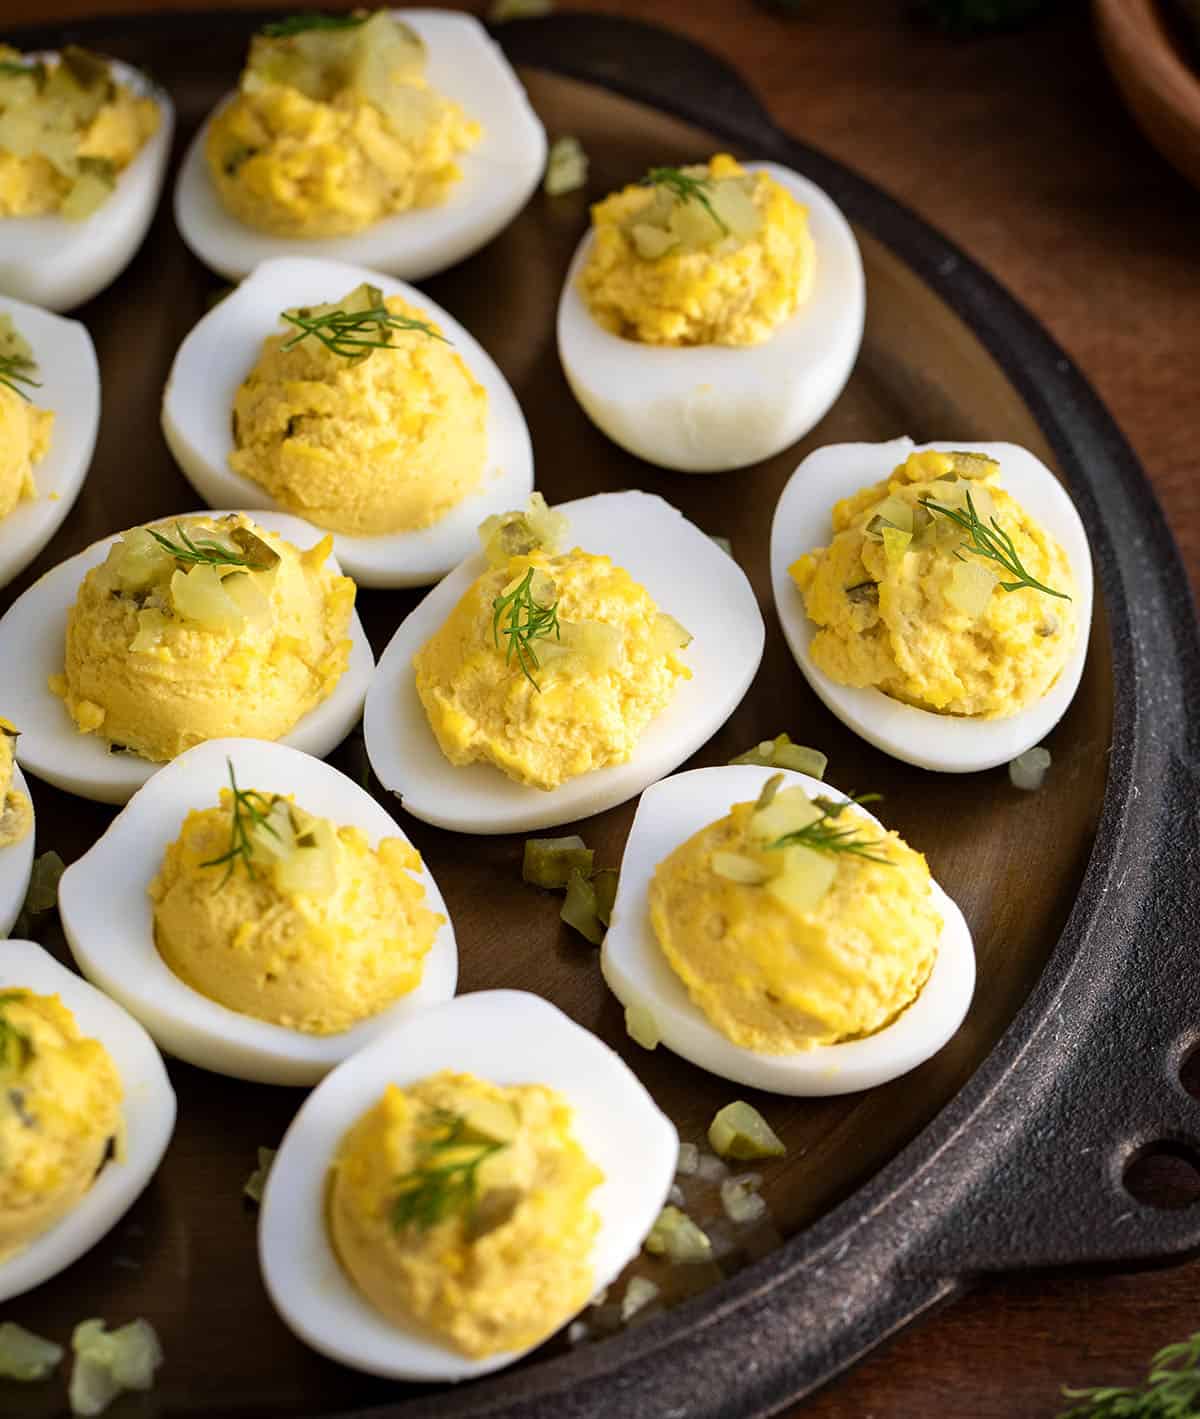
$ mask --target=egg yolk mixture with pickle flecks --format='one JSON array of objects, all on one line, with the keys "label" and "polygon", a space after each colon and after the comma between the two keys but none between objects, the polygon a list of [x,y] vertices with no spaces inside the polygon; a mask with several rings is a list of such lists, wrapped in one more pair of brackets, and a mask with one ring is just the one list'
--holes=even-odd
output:
[{"label": "egg yolk mixture with pickle flecks", "polygon": [[68,616],[64,673],[51,680],[51,689],[62,696],[77,728],[158,763],[210,738],[230,736],[278,739],[332,692],[348,663],[355,584],[326,566],[333,542],[329,536],[304,553],[242,514],[182,518],[127,532],[112,546],[105,561],[87,573]]},{"label": "egg yolk mixture with pickle flecks", "polygon": [[0,849],[25,839],[32,825],[32,807],[28,796],[12,787],[15,747],[18,732],[11,722],[0,716]]},{"label": "egg yolk mixture with pickle flecks", "polygon": [[367,17],[348,17],[340,24],[319,26],[270,26],[254,38],[237,97],[214,118],[206,142],[206,162],[222,204],[238,219],[250,226],[283,237],[318,238],[353,234],[390,215],[441,204],[462,175],[455,158],[477,142],[482,131],[456,103],[431,89],[424,75],[426,46],[417,34],[384,10]]},{"label": "egg yolk mixture with pickle flecks", "polygon": [[158,104],[115,81],[107,61],[75,46],[67,46],[59,58],[47,60],[21,55],[19,51],[0,44],[0,217],[31,217],[57,214],[76,221],[86,218],[109,198],[121,174],[161,122]]},{"label": "egg yolk mixture with pickle flecks", "polygon": [[347,1131],[333,1162],[328,1190],[328,1220],[334,1248],[344,1269],[369,1302],[397,1327],[426,1332],[474,1359],[530,1346],[543,1340],[586,1303],[595,1287],[591,1251],[600,1223],[589,1196],[604,1177],[573,1136],[573,1110],[560,1093],[537,1083],[503,1087],[468,1074],[443,1072],[402,1089],[394,1085]]},{"label": "egg yolk mixture with pickle flecks", "polygon": [[36,497],[34,467],[47,453],[51,442],[54,413],[36,406],[31,397],[37,383],[37,365],[30,347],[13,325],[11,317],[0,313],[0,520],[8,515],[23,500]]},{"label": "egg yolk mixture with pickle flecks", "polygon": [[81,1200],[102,1166],[111,1145],[120,1149],[122,1084],[111,1058],[101,1042],[82,1036],[70,1011],[54,996],[41,996],[24,989],[0,989],[0,1264],[53,1226]]},{"label": "egg yolk mixture with pickle flecks", "polygon": [[514,781],[548,791],[579,774],[629,760],[646,725],[670,702],[680,680],[691,676],[680,654],[692,638],[672,617],[661,612],[645,588],[605,556],[578,550],[556,555],[540,547],[508,557],[495,540],[488,551],[498,561],[469,588],[445,622],[414,657],[417,691],[441,750],[453,765],[490,762]]},{"label": "egg yolk mixture with pickle flecks", "polygon": [[734,159],[722,153],[705,165],[654,169],[645,183],[631,185],[592,207],[595,242],[580,277],[581,292],[596,321],[616,335],[648,344],[670,346],[720,345],[741,346],[762,343],[803,304],[811,289],[817,263],[805,207],[767,173],[748,174]]},{"label": "egg yolk mixture with pickle flecks", "polygon": [[261,485],[284,507],[322,527],[353,535],[374,535],[416,530],[436,521],[481,484],[487,452],[487,393],[421,310],[372,286],[361,286],[337,303],[288,312],[300,324],[267,338],[259,360],[236,393],[233,414],[235,449],[229,460],[232,469]]},{"label": "egg yolk mixture with pickle flecks", "polygon": [[926,860],[892,832],[883,833],[854,806],[809,797],[800,786],[776,792],[782,775],[769,781],[757,803],[736,803],[728,816],[701,829],[658,864],[648,893],[652,926],[665,957],[712,1025],[736,1045],[762,1053],[787,1054],[868,1035],[886,1026],[917,997],[934,964],[943,923],[933,903]]},{"label": "egg yolk mixture with pickle flecks", "polygon": [[[817,629],[809,650],[815,665],[839,684],[872,688],[920,708],[953,715],[997,718],[1016,714],[1047,694],[1069,658],[1078,633],[1072,573],[1066,554],[1052,536],[999,485],[1000,465],[979,453],[927,451],[911,453],[888,479],[837,503],[832,511],[833,541],[803,556],[789,569]],[[1003,563],[977,553],[978,546],[1000,551]]]},{"label": "egg yolk mixture with pickle flecks", "polygon": [[240,1013],[319,1036],[340,1032],[390,1006],[420,984],[426,956],[443,919],[424,906],[419,854],[400,838],[383,839],[374,851],[359,828],[335,826],[278,795],[237,788],[222,791],[220,806],[190,812],[150,888],[157,948],[171,970],[195,990]]}]

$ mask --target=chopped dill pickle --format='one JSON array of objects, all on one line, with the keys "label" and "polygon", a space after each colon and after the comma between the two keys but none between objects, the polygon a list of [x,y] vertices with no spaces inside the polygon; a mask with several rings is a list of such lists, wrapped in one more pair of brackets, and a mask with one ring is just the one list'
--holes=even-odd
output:
[{"label": "chopped dill pickle", "polygon": [[57,1368],[64,1354],[63,1348],[41,1337],[13,1322],[5,1322],[0,1325],[0,1379],[30,1382],[44,1380]]},{"label": "chopped dill pickle", "polygon": [[257,1167],[244,1184],[243,1194],[256,1204],[261,1202],[267,1179],[277,1151],[260,1145],[257,1150]]},{"label": "chopped dill pickle", "polygon": [[878,582],[868,581],[857,583],[845,589],[845,595],[850,602],[858,604],[865,603],[877,603],[879,598],[879,591]]},{"label": "chopped dill pickle", "polygon": [[999,465],[996,460],[982,453],[961,451],[951,451],[948,456],[953,460],[953,470],[959,477],[970,480],[985,479],[998,471]]},{"label": "chopped dill pickle", "polygon": [[723,536],[710,534],[710,540],[719,548],[732,558],[733,553],[731,540]]},{"label": "chopped dill pickle", "polygon": [[593,945],[600,945],[604,936],[604,927],[598,915],[597,894],[589,879],[577,868],[572,868],[569,875],[565,899],[560,914],[562,920],[581,934]]},{"label": "chopped dill pickle", "polygon": [[594,871],[591,882],[596,898],[596,914],[603,925],[607,928],[610,923],[611,914],[616,896],[619,878],[618,869],[607,868]]},{"label": "chopped dill pickle", "polygon": [[654,1050],[660,1042],[657,1024],[650,1010],[644,1004],[634,1003],[625,1008],[625,1023],[627,1032],[634,1041],[647,1050]]},{"label": "chopped dill pickle", "polygon": [[644,1277],[634,1276],[629,1279],[620,1307],[620,1320],[626,1323],[658,1297],[661,1291],[657,1284]]},{"label": "chopped dill pickle", "polygon": [[654,1255],[664,1255],[674,1263],[702,1263],[712,1259],[712,1245],[707,1235],[688,1215],[673,1205],[667,1205],[661,1211],[644,1242],[644,1249]]},{"label": "chopped dill pickle", "polygon": [[236,527],[230,534],[230,539],[242,552],[247,567],[253,571],[270,570],[277,566],[280,561],[280,554],[266,542],[246,527]]},{"label": "chopped dill pickle", "polygon": [[792,770],[818,779],[823,778],[828,762],[827,756],[818,750],[793,743],[787,733],[781,733],[773,741],[763,740],[751,749],[729,761],[730,765],[751,765]]},{"label": "chopped dill pickle", "polygon": [[590,877],[593,867],[594,854],[577,834],[556,838],[532,838],[525,841],[522,874],[524,882],[551,890],[561,890],[567,887],[573,870]]},{"label": "chopped dill pickle", "polygon": [[743,1160],[782,1156],[786,1153],[786,1147],[757,1110],[740,1099],[724,1107],[714,1116],[708,1132],[709,1142],[718,1156]]},{"label": "chopped dill pickle", "polygon": [[550,196],[560,196],[587,186],[588,157],[578,139],[571,136],[562,136],[555,140],[549,151],[542,189]]},{"label": "chopped dill pickle", "polygon": [[90,1416],[99,1414],[122,1392],[128,1390],[149,1391],[153,1385],[155,1371],[164,1359],[156,1333],[147,1321],[139,1319],[108,1333],[102,1320],[92,1318],[77,1325],[72,1338],[75,1361],[69,1387],[69,1398],[73,1414]]}]

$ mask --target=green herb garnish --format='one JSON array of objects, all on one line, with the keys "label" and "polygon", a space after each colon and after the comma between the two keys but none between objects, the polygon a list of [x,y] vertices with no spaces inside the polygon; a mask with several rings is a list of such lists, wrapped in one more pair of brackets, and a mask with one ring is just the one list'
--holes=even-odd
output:
[{"label": "green herb garnish", "polygon": [[[801,829],[786,834],[766,845],[765,851],[775,850],[794,845],[803,846],[815,851],[833,854],[845,853],[886,865],[893,865],[890,858],[873,851],[883,845],[879,840],[862,837],[858,827],[835,827],[832,822],[848,804],[818,796],[813,802],[822,815]],[[881,794],[873,793],[849,798],[849,803],[860,805],[880,800]]]},{"label": "green herb garnish", "polygon": [[[557,639],[562,639],[557,613],[558,601],[544,607],[534,599],[532,584],[535,570],[531,565],[520,583],[508,595],[498,595],[493,602],[493,642],[499,649],[501,633],[507,637],[506,663],[510,663],[515,655],[527,679],[540,693],[540,688],[531,671],[541,665],[532,642],[553,635]],[[507,624],[503,624],[506,611],[508,615]]]},{"label": "green herb garnish", "polygon": [[25,1032],[18,1029],[5,1017],[4,1005],[24,998],[21,992],[8,992],[0,996],[0,1067],[21,1071],[34,1054],[31,1038]]},{"label": "green herb garnish", "polygon": [[394,348],[390,336],[391,330],[413,330],[446,344],[450,343],[426,322],[393,314],[382,302],[363,311],[348,312],[340,309],[314,316],[299,312],[282,312],[282,319],[297,327],[299,332],[280,346],[286,352],[309,336],[316,338],[334,354],[348,359],[359,360],[366,358],[372,349]]},{"label": "green herb garnish", "polygon": [[36,388],[41,388],[40,382],[34,379],[27,371],[36,369],[36,363],[27,357],[19,355],[0,355],[0,384],[4,385],[28,401],[30,397],[19,385],[24,384]]},{"label": "green herb garnish", "polygon": [[232,761],[226,758],[233,800],[230,842],[228,850],[219,857],[205,861],[200,864],[204,868],[225,866],[226,870],[216,890],[223,888],[231,877],[239,860],[243,862],[250,878],[257,878],[253,862],[254,847],[250,835],[251,831],[261,828],[277,839],[279,835],[267,820],[273,801],[256,790],[239,790]]},{"label": "green herb garnish", "polygon": [[[960,526],[971,538],[965,549],[982,558],[999,563],[1015,580],[999,582],[1001,588],[1008,592],[1027,587],[1061,599],[1071,599],[1070,595],[1045,586],[1030,575],[1021,562],[1011,537],[1000,525],[994,516],[990,519],[992,528],[987,527],[977,514],[969,489],[966,493],[966,512],[937,503],[927,498],[919,499],[920,505],[932,513],[945,517]],[[961,553],[956,551],[955,555],[962,561]]]},{"label": "green herb garnish", "polygon": [[730,229],[717,213],[711,203],[707,191],[711,186],[711,179],[692,177],[679,168],[666,166],[651,168],[641,183],[646,186],[662,187],[669,192],[681,203],[695,202],[702,206],[724,235],[730,235]]},{"label": "green herb garnish", "polygon": [[179,561],[186,563],[245,568],[252,568],[255,564],[247,552],[233,551],[218,543],[207,539],[193,540],[177,521],[175,527],[180,542],[176,543],[152,528],[146,528],[155,541]]},{"label": "green herb garnish", "polygon": [[1145,1388],[1104,1387],[1078,1390],[1063,1387],[1064,1398],[1083,1401],[1059,1415],[1057,1419],[1191,1419],[1200,1412],[1200,1331],[1186,1341],[1164,1347],[1152,1358]]},{"label": "green herb garnish", "polygon": [[287,38],[310,31],[325,30],[342,30],[356,28],[364,24],[369,16],[354,14],[335,15],[317,12],[310,12],[293,15],[264,25],[258,33],[272,39]]},{"label": "green herb garnish", "polygon": [[423,1145],[419,1164],[415,1169],[397,1179],[398,1193],[392,1206],[391,1223],[398,1232],[410,1226],[425,1231],[456,1212],[474,1210],[478,1196],[478,1170],[485,1160],[508,1145],[501,1141],[476,1141],[467,1137],[468,1125],[464,1116],[438,1108],[429,1115],[427,1123],[434,1133]]}]

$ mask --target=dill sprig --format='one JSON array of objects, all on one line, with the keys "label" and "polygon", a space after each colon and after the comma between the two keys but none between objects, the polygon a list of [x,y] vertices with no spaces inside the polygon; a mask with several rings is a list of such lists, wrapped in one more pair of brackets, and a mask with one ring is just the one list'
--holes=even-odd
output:
[{"label": "dill sprig", "polygon": [[0,355],[0,384],[4,385],[28,401],[30,397],[20,385],[28,385],[34,388],[41,388],[40,382],[33,378],[27,371],[36,369],[36,363],[25,355]]},{"label": "dill sprig", "polygon": [[273,802],[257,790],[241,790],[238,786],[232,760],[226,758],[233,800],[229,849],[220,856],[200,863],[205,868],[225,866],[226,870],[216,890],[223,888],[230,879],[239,861],[243,862],[249,876],[253,879],[257,876],[253,862],[254,847],[250,833],[260,827],[276,839],[279,835],[267,819]]},{"label": "dill sprig", "polygon": [[391,1220],[394,1230],[400,1231],[410,1226],[424,1232],[454,1213],[465,1210],[473,1212],[478,1196],[478,1171],[484,1160],[509,1145],[501,1141],[477,1141],[466,1138],[467,1122],[463,1115],[438,1108],[430,1114],[427,1123],[435,1132],[424,1144],[417,1168],[397,1178],[397,1195],[392,1205]]},{"label": "dill sprig", "polygon": [[243,551],[234,552],[219,543],[206,539],[192,539],[180,523],[176,521],[175,528],[179,541],[174,542],[151,527],[146,529],[159,544],[179,561],[186,563],[247,568],[252,568],[255,564],[251,556]]},{"label": "dill sprig", "polygon": [[[990,518],[991,528],[987,527],[977,514],[970,491],[966,490],[966,512],[937,503],[927,498],[920,498],[920,505],[932,513],[945,517],[960,526],[971,538],[965,549],[979,557],[999,563],[1014,579],[999,583],[1003,590],[1010,592],[1027,587],[1061,599],[1072,599],[1068,594],[1053,589],[1037,581],[1022,565],[1011,536],[1000,525],[994,515]],[[961,553],[956,550],[955,554],[962,561]]]},{"label": "dill sprig", "polygon": [[335,355],[354,360],[365,359],[372,349],[394,348],[390,336],[391,330],[413,330],[447,344],[451,343],[424,321],[391,313],[382,301],[366,310],[350,312],[339,309],[315,316],[299,312],[282,312],[282,319],[298,328],[298,332],[280,347],[284,352],[291,349],[310,335],[318,340]]},{"label": "dill sprig", "polygon": [[298,34],[316,30],[341,30],[360,27],[369,16],[356,14],[329,14],[317,12],[309,12],[293,15],[264,25],[258,33],[270,39],[288,38]]},{"label": "dill sprig", "polygon": [[[526,677],[540,693],[540,687],[531,670],[541,666],[533,641],[554,635],[555,639],[562,639],[557,612],[558,601],[544,607],[534,599],[532,587],[535,570],[531,565],[519,584],[506,595],[498,595],[493,601],[493,642],[499,649],[501,633],[507,637],[506,663],[511,663],[514,655]],[[504,622],[506,611],[508,619]]]},{"label": "dill sprig", "polygon": [[694,178],[677,167],[663,166],[650,168],[641,185],[665,188],[680,202],[685,203],[693,201],[701,205],[724,235],[730,235],[730,229],[717,213],[709,198],[707,190],[711,185],[711,178]]},{"label": "dill sprig", "polygon": [[[833,854],[848,854],[886,865],[893,865],[890,858],[875,851],[882,846],[881,840],[862,837],[858,826],[836,827],[833,822],[848,804],[821,797],[814,800],[814,805],[820,809],[821,816],[800,829],[786,834],[767,845],[765,850],[775,850],[794,845],[803,846],[815,851]],[[862,805],[880,800],[881,794],[873,793],[849,798],[849,804]]]},{"label": "dill sprig", "polygon": [[1200,1331],[1185,1341],[1164,1347],[1152,1359],[1145,1387],[1137,1389],[1118,1387],[1103,1387],[1087,1389],[1063,1389],[1064,1398],[1083,1401],[1058,1415],[1058,1419],[1191,1419],[1200,1412]]},{"label": "dill sprig", "polygon": [[20,992],[8,992],[0,996],[0,1067],[20,1071],[33,1056],[33,1048],[31,1038],[25,1032],[18,1029],[6,1018],[3,1007],[7,1004],[23,998]]}]

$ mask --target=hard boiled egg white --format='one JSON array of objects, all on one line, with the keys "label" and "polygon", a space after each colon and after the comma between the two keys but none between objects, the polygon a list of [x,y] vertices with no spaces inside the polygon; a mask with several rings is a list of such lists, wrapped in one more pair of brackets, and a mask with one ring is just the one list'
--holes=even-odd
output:
[{"label": "hard boiled egg white", "polygon": [[652,464],[687,472],[722,472],[767,459],[806,434],[828,411],[848,380],[861,342],[865,309],[865,284],[858,247],[848,222],[823,190],[795,172],[772,163],[749,163],[746,170],[766,172],[807,207],[817,266],[811,293],[799,309],[762,344],[745,347],[658,347],[622,338],[598,325],[577,285],[595,239],[591,231],[584,237],[571,264],[559,303],[557,323],[559,355],[570,387],[590,419],[615,442]]},{"label": "hard boiled egg white", "polygon": [[[775,511],[771,536],[771,574],[773,591],[782,627],[797,663],[817,695],[834,714],[867,741],[898,759],[928,769],[947,772],[975,772],[1004,764],[1040,742],[1065,714],[1079,685],[1086,656],[1093,608],[1093,570],[1087,537],[1077,511],[1062,485],[1042,462],[1022,447],[1002,442],[914,444],[911,439],[901,438],[884,443],[831,445],[805,457],[785,487]],[[873,688],[854,688],[836,683],[813,664],[808,650],[816,628],[806,615],[802,596],[787,571],[800,555],[830,542],[833,503],[883,479],[914,450],[933,448],[980,452],[1000,462],[998,482],[1058,540],[1068,556],[1076,584],[1075,604],[1079,629],[1077,642],[1057,681],[1042,699],[1014,716],[990,720],[942,715],[902,703]]]},{"label": "hard boiled egg white", "polygon": [[[0,938],[11,930],[19,915],[29,886],[35,852],[36,821],[26,836],[19,841],[0,848]],[[28,785],[18,765],[14,763],[11,785],[12,790],[31,798]],[[4,807],[0,801],[0,811]]]},{"label": "hard boiled egg white", "polygon": [[766,631],[752,589],[742,569],[681,513],[658,496],[634,491],[598,495],[558,505],[570,520],[561,545],[608,556],[648,590],[660,610],[678,619],[694,638],[682,656],[693,672],[690,680],[680,682],[669,705],[646,728],[629,762],[585,773],[548,792],[513,782],[489,763],[455,767],[441,753],[416,691],[412,657],[441,625],[466,590],[487,568],[481,551],[473,555],[433,589],[401,625],[385,651],[368,695],[364,719],[367,750],[375,773],[413,815],[441,827],[482,835],[551,827],[602,811],[630,798],[681,763],[715,734],[745,695],[761,660]]},{"label": "hard boiled egg white", "polygon": [[155,945],[152,904],[147,891],[189,811],[215,806],[228,782],[231,762],[240,788],[293,795],[300,806],[337,824],[360,827],[375,848],[383,837],[407,838],[385,811],[357,784],[330,766],[288,745],[248,739],[211,740],[185,752],[152,777],[134,796],[96,845],[64,873],[58,893],[64,933],[83,974],[137,1017],[164,1050],[199,1067],[236,1078],[273,1084],[311,1085],[343,1059],[417,1013],[452,998],[457,980],[457,947],[445,903],[428,868],[421,869],[425,906],[446,918],[427,956],[420,985],[389,1008],[339,1035],[318,1036],[263,1021],[224,1007],[184,983],[164,962]]},{"label": "hard boiled egg white", "polygon": [[158,128],[118,177],[115,189],[106,202],[84,221],[71,221],[57,215],[0,218],[0,290],[17,298],[59,311],[77,307],[108,286],[126,267],[143,241],[157,206],[170,149],[174,125],[174,109],[169,97],[140,71],[116,60],[109,60],[115,79],[139,95],[153,98],[161,114]]},{"label": "hard boiled egg white", "polygon": [[[49,676],[62,672],[68,613],[86,572],[103,562],[120,533],[98,542],[54,568],[27,590],[0,620],[0,662],[5,668],[5,714],[23,730],[17,744],[18,760],[26,770],[49,783],[86,798],[113,804],[123,804],[161,766],[129,753],[110,753],[100,738],[78,732],[63,703],[48,689]],[[330,695],[302,718],[282,742],[321,758],[332,751],[357,723],[375,662],[357,613],[353,613],[348,634],[352,643],[348,667]],[[317,543],[322,534],[303,520],[279,512],[254,512],[258,525],[278,533],[303,551]]]},{"label": "hard boiled egg white", "polygon": [[[934,968],[918,996],[892,1024],[868,1037],[788,1055],[760,1053],[736,1045],[714,1027],[691,999],[660,948],[650,920],[648,892],[656,866],[678,846],[707,825],[728,815],[732,804],[754,800],[776,770],[747,766],[702,769],[676,775],[652,786],[642,796],[622,859],[617,896],[602,949],[601,966],[606,981],[623,1005],[648,1010],[663,1044],[681,1057],[728,1080],[777,1093],[802,1096],[831,1096],[870,1088],[904,1074],[937,1052],[958,1029],[970,1003],[976,978],[972,938],[960,910],[936,883],[932,884],[934,903],[945,923]],[[809,793],[841,800],[846,796],[821,781],[788,771],[788,786],[799,785]],[[876,818],[864,815],[883,831]]]},{"label": "hard boiled egg white", "polygon": [[[36,359],[38,388],[21,386],[36,406],[53,411],[55,416],[49,449],[33,470],[37,496],[19,503],[8,515],[0,519],[0,588],[13,579],[41,552],[71,510],[88,472],[96,440],[100,411],[100,375],[94,346],[85,325],[0,294],[0,314],[9,316],[20,335],[28,342]],[[0,250],[4,240],[5,221],[0,219]]]},{"label": "hard boiled egg white", "polygon": [[442,1070],[464,1071],[503,1085],[539,1083],[560,1091],[574,1108],[576,1137],[606,1178],[590,1197],[602,1221],[592,1254],[596,1290],[609,1285],[636,1253],[666,1200],[679,1154],[676,1130],[634,1075],[611,1049],[542,998],[522,992],[494,991],[466,995],[397,1027],[333,1072],[308,1099],[290,1127],[272,1166],[261,1209],[258,1252],[267,1289],[284,1322],[308,1345],[347,1366],[389,1378],[428,1381],[462,1381],[502,1368],[528,1352],[515,1350],[474,1361],[422,1334],[394,1328],[362,1297],[342,1269],[330,1243],[325,1220],[325,1190],[329,1166],[347,1128],[380,1098],[389,1083],[407,1086]]},{"label": "hard boiled egg white", "polygon": [[427,584],[443,576],[477,545],[476,529],[486,516],[524,505],[533,485],[532,448],[520,406],[500,370],[465,328],[421,293],[387,276],[340,262],[295,258],[267,261],[204,318],[185,339],[176,356],[164,396],[162,422],[168,445],[195,489],[210,503],[255,509],[279,506],[259,484],[232,471],[228,461],[233,448],[231,416],[236,391],[259,357],[264,338],[280,329],[282,310],[336,300],[362,283],[372,283],[428,312],[488,394],[487,460],[480,488],[432,526],[418,531],[367,537],[335,533],[335,549],[342,568],[362,586],[406,586]]},{"label": "hard boiled egg white", "polygon": [[370,266],[409,280],[420,280],[456,263],[488,242],[516,216],[540,180],[546,156],[546,135],[506,57],[474,17],[436,10],[416,9],[393,11],[423,39],[427,47],[426,77],[433,88],[459,103],[484,129],[480,142],[457,159],[463,175],[443,205],[405,212],[385,219],[353,235],[327,239],[281,238],[247,227],[224,209],[210,180],[203,153],[211,116],[193,142],[184,160],[175,193],[175,221],[187,245],[207,265],[230,280],[239,280],[268,258],[300,254]]},{"label": "hard boiled egg white", "polygon": [[111,1056],[123,1084],[124,1149],[119,1157],[108,1160],[78,1204],[48,1231],[10,1259],[0,1262],[0,1303],[20,1295],[65,1269],[95,1245],[132,1205],[150,1181],[170,1141],[176,1117],[176,1101],[159,1052],[142,1027],[114,1002],[56,961],[44,948],[26,940],[0,942],[0,991],[23,987],[41,995],[57,995],[72,1013],[83,1036],[100,1040]]}]

